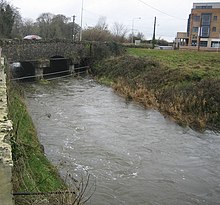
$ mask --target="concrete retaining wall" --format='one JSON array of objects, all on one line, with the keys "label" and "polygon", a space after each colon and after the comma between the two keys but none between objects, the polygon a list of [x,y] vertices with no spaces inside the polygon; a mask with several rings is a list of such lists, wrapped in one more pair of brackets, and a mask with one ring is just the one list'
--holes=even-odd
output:
[{"label": "concrete retaining wall", "polygon": [[0,204],[3,205],[13,205],[14,203],[12,197],[12,185],[11,181],[12,175],[12,169],[13,163],[12,158],[12,154],[10,142],[12,128],[12,124],[10,120],[8,118],[7,99],[6,82],[6,76],[4,72],[4,60],[1,56],[1,47],[0,49],[0,60],[1,58],[0,67]]}]

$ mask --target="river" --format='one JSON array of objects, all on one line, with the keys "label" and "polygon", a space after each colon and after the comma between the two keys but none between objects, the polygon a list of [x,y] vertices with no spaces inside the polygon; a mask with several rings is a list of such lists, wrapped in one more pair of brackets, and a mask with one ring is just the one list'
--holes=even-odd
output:
[{"label": "river", "polygon": [[91,175],[88,188],[86,193],[87,197],[92,194],[95,186],[95,192],[87,204],[96,205],[183,205],[207,204],[214,205],[220,204],[220,136],[211,132],[199,133],[188,128],[184,128],[165,118],[157,111],[146,109],[135,103],[127,101],[116,94],[111,88],[100,85],[88,77],[80,79],[72,78],[60,79],[47,84],[27,84],[26,102],[38,132],[39,138],[45,149],[45,153],[52,163],[56,165],[64,177],[68,171],[75,179],[85,178],[87,172]]}]

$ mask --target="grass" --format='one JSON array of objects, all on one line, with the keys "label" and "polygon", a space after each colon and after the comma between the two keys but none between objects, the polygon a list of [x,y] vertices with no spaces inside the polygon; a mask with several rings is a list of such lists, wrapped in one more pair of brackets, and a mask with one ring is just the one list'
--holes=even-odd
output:
[{"label": "grass", "polygon": [[170,51],[130,48],[127,51],[127,55],[106,59],[96,64],[92,70],[95,76],[99,79],[105,79],[105,81],[111,81],[115,90],[127,98],[137,101],[147,107],[152,107],[158,110],[165,115],[184,125],[186,125],[202,131],[206,129],[220,129],[220,97],[219,93],[220,87],[220,69],[219,65],[220,53],[214,53],[193,52],[181,51]]},{"label": "grass", "polygon": [[66,173],[65,180],[61,179],[56,168],[49,161],[44,154],[42,145],[39,142],[35,128],[31,118],[25,106],[22,88],[16,83],[12,85],[12,81],[8,86],[8,92],[9,112],[10,118],[13,122],[14,126],[14,134],[11,140],[12,146],[13,161],[14,163],[12,176],[13,190],[14,193],[42,193],[39,195],[27,195],[15,196],[15,201],[16,205],[40,205],[44,204],[59,205],[82,205],[91,198],[95,191],[95,185],[90,183],[90,174],[87,175],[78,180],[74,179],[71,173]]},{"label": "grass", "polygon": [[[13,170],[13,192],[48,192],[62,190],[67,188],[64,182],[59,176],[57,171],[55,167],[53,167],[47,159],[42,150],[42,147],[38,141],[37,134],[32,121],[27,111],[25,104],[23,100],[22,93],[17,84],[15,85],[8,85],[9,107],[9,111],[10,119],[12,119],[14,126],[14,136],[12,140],[12,148],[14,165]],[[19,200],[15,203],[19,204]]]},{"label": "grass", "polygon": [[203,79],[206,78],[212,77],[220,79],[220,66],[219,68],[220,60],[220,53],[208,52],[185,51],[176,51],[174,50],[170,51],[162,50],[140,49],[136,49],[130,48],[126,50],[128,54],[133,56],[144,57],[149,57],[156,61],[160,62],[162,66],[163,65],[172,70],[176,70],[179,72],[183,73],[187,73],[191,76],[192,75],[197,76],[201,76]]}]

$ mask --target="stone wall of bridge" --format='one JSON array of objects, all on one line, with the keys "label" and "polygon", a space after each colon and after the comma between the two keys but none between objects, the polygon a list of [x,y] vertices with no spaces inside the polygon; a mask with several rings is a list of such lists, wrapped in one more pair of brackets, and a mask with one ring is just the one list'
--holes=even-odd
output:
[{"label": "stone wall of bridge", "polygon": [[52,57],[57,56],[68,58],[75,62],[78,62],[80,58],[84,58],[90,55],[89,52],[89,48],[86,48],[90,46],[91,45],[86,45],[70,42],[66,42],[58,41],[60,42],[48,41],[21,41],[17,42],[4,42],[2,51],[5,56],[7,57],[8,61],[14,62],[27,61],[34,61],[32,60],[39,61],[49,59]]},{"label": "stone wall of bridge", "polygon": [[49,59],[55,56],[59,57],[63,57],[71,60],[74,64],[78,64],[84,59],[90,59],[95,60],[103,58],[114,55],[118,55],[123,53],[123,48],[119,44],[112,42],[105,43],[101,42],[76,42],[64,40],[50,40],[46,41],[40,40],[0,40],[0,45],[3,49],[2,52],[7,58],[9,62],[33,61],[44,61],[45,59]]}]

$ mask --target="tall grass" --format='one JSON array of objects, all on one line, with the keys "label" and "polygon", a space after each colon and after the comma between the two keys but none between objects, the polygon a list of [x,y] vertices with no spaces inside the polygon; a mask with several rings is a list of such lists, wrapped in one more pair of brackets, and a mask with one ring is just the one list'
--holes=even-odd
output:
[{"label": "tall grass", "polygon": [[128,49],[129,55],[108,59],[98,63],[94,66],[93,71],[97,78],[106,78],[112,81],[115,90],[129,99],[132,99],[142,104],[147,107],[152,107],[160,111],[171,118],[184,125],[187,125],[199,130],[212,129],[220,129],[220,97],[219,93],[220,85],[220,73],[219,60],[220,54],[189,52],[167,51],[157,51],[145,49]]}]

